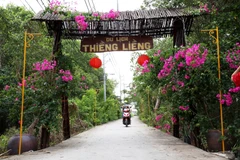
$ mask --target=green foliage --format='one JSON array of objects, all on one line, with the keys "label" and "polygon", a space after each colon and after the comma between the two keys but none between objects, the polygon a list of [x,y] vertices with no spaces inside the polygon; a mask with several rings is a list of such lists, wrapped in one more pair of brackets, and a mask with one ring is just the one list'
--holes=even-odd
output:
[{"label": "green foliage", "polygon": [[[161,129],[163,131],[168,133],[172,131],[172,123],[171,118],[172,120],[173,115],[171,111],[172,107],[172,106],[168,104],[170,103],[165,103],[161,105],[161,106],[155,114],[157,116],[153,117],[155,118],[155,126],[157,129]],[[170,126],[170,128],[167,128],[167,126]]]},{"label": "green foliage", "polygon": [[115,98],[109,97],[107,98],[106,102],[103,102],[103,98],[102,96],[100,97],[93,88],[88,90],[86,90],[86,94],[83,95],[81,99],[77,98],[73,99],[72,102],[73,102],[78,106],[78,110],[80,118],[86,120],[90,126],[94,126],[93,125],[106,123],[110,121],[118,119],[119,109],[120,104],[119,103]]},{"label": "green foliage", "polygon": [[[34,36],[34,39],[28,42],[30,46],[27,49],[26,76],[32,80],[27,80],[27,85],[25,89],[24,114],[23,126],[25,130],[32,122],[36,118],[40,118],[37,127],[38,129],[41,125],[45,125],[54,130],[59,128],[61,123],[57,123],[61,120],[61,105],[60,101],[62,94],[74,99],[80,98],[85,94],[87,89],[91,87],[96,89],[103,88],[101,80],[103,71],[101,69],[95,70],[89,66],[88,61],[96,55],[94,54],[79,53],[80,41],[76,41],[62,40],[62,44],[58,53],[52,55],[52,44],[53,39],[46,36],[47,33],[44,24],[41,24],[29,21],[33,14],[33,13],[22,8],[10,5],[5,9],[1,7],[0,10],[1,14],[0,17],[0,41],[1,45],[0,50],[0,70],[1,74],[0,79],[0,99],[0,104],[1,108],[0,121],[1,122],[0,133],[2,133],[8,128],[12,126],[19,127],[21,100],[22,93],[18,83],[21,83],[22,76],[23,56],[22,52],[23,48],[24,31],[28,30],[28,33],[35,33],[40,32],[42,36]],[[58,59],[58,64],[55,71],[45,71],[41,74],[38,72],[32,70],[33,66],[33,63],[40,62],[44,59],[49,59],[47,60]],[[59,69],[70,70],[74,78],[71,83],[62,82],[58,77],[58,73]],[[111,96],[115,84],[107,79],[107,97]],[[98,95],[103,97],[103,92],[101,89]],[[7,90],[3,90],[6,85],[11,87]],[[90,120],[88,116],[85,116],[86,120]]]},{"label": "green foliage", "polygon": [[0,153],[4,153],[2,152],[6,151],[8,142],[11,137],[17,134],[19,134],[19,130],[18,130],[15,128],[9,128],[4,134],[0,135]]},{"label": "green foliage", "polygon": [[[137,86],[133,89],[132,93],[136,94],[138,97],[131,96],[141,105],[147,105],[147,96],[143,90],[149,85],[152,94],[156,96],[161,101],[157,108],[157,112],[162,111],[161,107],[167,104],[174,108],[168,112],[179,115],[181,130],[181,136],[188,136],[196,130],[194,129],[200,129],[200,134],[196,137],[200,138],[204,146],[206,141],[205,134],[209,128],[213,128],[220,129],[219,101],[215,98],[221,88],[223,94],[227,93],[229,89],[234,87],[232,82],[229,80],[234,70],[230,68],[226,62],[226,56],[225,52],[234,46],[235,42],[239,42],[240,31],[239,33],[239,8],[240,2],[236,0],[214,0],[210,2],[206,0],[201,1],[195,0],[172,0],[174,1],[156,0],[152,1],[148,0],[144,0],[143,9],[158,8],[184,8],[190,13],[196,15],[197,13],[195,9],[200,9],[200,6],[205,6],[210,12],[200,12],[199,16],[195,17],[192,26],[192,31],[186,40],[188,45],[199,43],[208,49],[209,53],[205,65],[200,68],[191,70],[177,70],[176,64],[169,76],[158,81],[157,76],[164,63],[158,58],[162,57],[166,58],[176,53],[176,49],[171,47],[173,43],[171,39],[169,44],[163,43],[164,49],[160,45],[153,49],[146,52],[151,58],[150,63],[154,65],[150,72],[134,75],[134,84]],[[238,102],[239,93],[235,94],[232,94],[233,104],[229,107],[223,104],[224,122],[224,127],[230,131],[232,136],[239,137],[239,110],[237,106],[239,106],[239,100]],[[219,28],[220,55],[221,69],[221,83],[218,79],[218,64],[216,48],[216,44],[212,43],[214,39],[206,32],[201,32],[201,30],[214,29],[217,27]],[[172,79],[183,81],[185,85],[184,88],[173,91],[169,89],[166,94],[161,93],[165,86],[174,86]],[[146,114],[146,106],[140,113],[140,117],[143,119],[149,119],[150,115]],[[184,105],[190,105],[190,110],[186,111],[181,111],[177,106]],[[186,73],[191,75],[191,79],[188,81],[183,77]],[[161,56],[154,57],[154,54],[157,54],[157,50],[161,50]],[[154,103],[151,104],[151,108],[156,107]],[[174,52],[168,52],[170,48]],[[153,101],[156,102],[157,98]]]},{"label": "green foliage", "polygon": [[6,148],[9,138],[5,135],[1,135],[0,138],[1,142],[0,140],[0,153],[1,153],[6,150]]}]

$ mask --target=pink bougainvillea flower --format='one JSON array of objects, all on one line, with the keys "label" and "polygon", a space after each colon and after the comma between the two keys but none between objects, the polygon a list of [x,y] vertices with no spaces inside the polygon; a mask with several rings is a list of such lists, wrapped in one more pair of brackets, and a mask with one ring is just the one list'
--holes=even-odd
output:
[{"label": "pink bougainvillea flower", "polygon": [[62,77],[62,81],[69,82],[67,81],[72,81],[73,79],[73,77],[70,71],[71,70],[65,70],[65,71],[62,69],[58,71],[60,72],[58,73],[62,74],[61,79]]},{"label": "pink bougainvillea flower", "polygon": [[179,109],[183,111],[185,111],[189,110],[189,106],[179,106]]},{"label": "pink bougainvillea flower", "polygon": [[171,55],[168,59],[164,60],[164,64],[163,67],[158,74],[158,78],[160,79],[165,77],[169,75],[171,73],[172,69],[174,66],[173,58]]},{"label": "pink bougainvillea flower", "polygon": [[203,53],[201,53],[200,46],[200,44],[194,44],[193,46],[187,49],[186,50],[185,58],[186,64],[187,66],[191,66],[192,68],[196,68],[202,66],[200,65],[204,64],[208,53],[208,51],[206,48]]},{"label": "pink bougainvillea flower", "polygon": [[177,83],[180,87],[184,87],[184,82],[181,81],[177,81]]},{"label": "pink bougainvillea flower", "polygon": [[186,79],[190,79],[190,76],[186,74],[184,77]]},{"label": "pink bougainvillea flower", "polygon": [[162,127],[158,125],[159,126],[155,126],[156,129],[161,129]]},{"label": "pink bougainvillea flower", "polygon": [[163,114],[160,114],[156,116],[155,119],[157,122],[163,117]]},{"label": "pink bougainvillea flower", "polygon": [[177,91],[177,89],[175,85],[172,86],[172,91]]},{"label": "pink bougainvillea flower", "polygon": [[30,88],[33,90],[36,90],[35,86],[33,85],[32,84]]},{"label": "pink bougainvillea flower", "polygon": [[234,88],[230,88],[229,91],[231,93],[238,93],[240,91],[240,87],[236,87]]},{"label": "pink bougainvillea flower", "polygon": [[208,4],[203,4],[205,5],[200,5],[200,12],[203,12],[210,13],[210,10],[208,8]]},{"label": "pink bougainvillea flower", "polygon": [[148,60],[144,61],[143,65],[142,63],[143,69],[142,70],[142,74],[149,72],[150,72],[150,70],[148,66]]},{"label": "pink bougainvillea flower", "polygon": [[84,31],[87,29],[88,25],[88,23],[86,21],[84,16],[80,14],[81,15],[76,16],[75,19],[75,20],[78,25],[79,30]]},{"label": "pink bougainvillea flower", "polygon": [[4,90],[7,90],[5,91],[9,90],[10,86],[8,85],[7,85],[4,87]]},{"label": "pink bougainvillea flower", "polygon": [[99,15],[99,14],[95,12],[91,15],[94,17],[98,17]]},{"label": "pink bougainvillea flower", "polygon": [[182,62],[181,61],[178,65],[178,70],[182,70],[180,69],[184,67],[184,63]]},{"label": "pink bougainvillea flower", "polygon": [[150,68],[154,68],[155,67],[154,64],[150,64],[150,66],[149,64]]},{"label": "pink bougainvillea flower", "polygon": [[85,78],[87,77],[83,76],[81,78],[83,81],[87,79]]},{"label": "pink bougainvillea flower", "polygon": [[103,20],[107,19],[107,14],[102,14],[100,17],[101,20]]},{"label": "pink bougainvillea flower", "polygon": [[164,124],[164,129],[168,131],[169,131],[171,127],[169,124]]},{"label": "pink bougainvillea flower", "polygon": [[162,94],[166,94],[167,92],[166,88],[162,88],[161,91]]},{"label": "pink bougainvillea flower", "polygon": [[[22,83],[18,82],[18,86],[22,87]],[[24,86],[26,86],[26,80],[24,80]]]},{"label": "pink bougainvillea flower", "polygon": [[161,52],[161,50],[158,50],[156,54],[155,52],[153,56],[160,56]]},{"label": "pink bougainvillea flower", "polygon": [[172,119],[171,120],[174,125],[177,121],[176,117],[174,116],[170,118]]},{"label": "pink bougainvillea flower", "polygon": [[223,94],[221,98],[223,99],[220,99],[220,94],[217,94],[216,96],[221,104],[227,104],[225,105],[230,106],[231,105],[233,101],[232,98],[231,93],[228,92],[227,94]]},{"label": "pink bougainvillea flower", "polygon": [[55,60],[51,61],[49,61],[46,59],[44,59],[43,62],[37,62],[32,65],[34,66],[33,70],[40,71],[42,71],[53,70],[56,65],[56,61]]},{"label": "pink bougainvillea flower", "polygon": [[107,15],[106,15],[108,19],[113,19],[111,20],[115,19],[119,16],[119,12],[117,11],[116,13],[112,8]]},{"label": "pink bougainvillea flower", "polygon": [[176,52],[174,56],[174,57],[177,61],[181,59],[185,58],[185,51],[184,50],[180,50]]}]

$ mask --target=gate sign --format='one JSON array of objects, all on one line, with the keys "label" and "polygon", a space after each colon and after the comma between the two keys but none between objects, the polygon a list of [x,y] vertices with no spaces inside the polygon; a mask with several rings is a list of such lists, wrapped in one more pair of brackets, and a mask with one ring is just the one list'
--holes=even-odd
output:
[{"label": "gate sign", "polygon": [[81,51],[84,52],[99,52],[118,51],[130,51],[143,50],[147,50],[153,48],[153,38],[149,36],[130,36],[112,37],[98,36],[94,38],[83,38],[81,42]]}]

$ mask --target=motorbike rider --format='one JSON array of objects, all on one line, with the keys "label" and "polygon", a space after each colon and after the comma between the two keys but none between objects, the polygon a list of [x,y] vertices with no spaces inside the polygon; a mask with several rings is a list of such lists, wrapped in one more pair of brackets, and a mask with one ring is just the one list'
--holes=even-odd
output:
[{"label": "motorbike rider", "polygon": [[123,112],[129,112],[130,114],[130,110],[129,106],[123,106]]},{"label": "motorbike rider", "polygon": [[131,124],[131,111],[129,106],[123,106],[122,111],[124,112],[122,113],[127,112],[128,112],[130,116],[129,119]]}]

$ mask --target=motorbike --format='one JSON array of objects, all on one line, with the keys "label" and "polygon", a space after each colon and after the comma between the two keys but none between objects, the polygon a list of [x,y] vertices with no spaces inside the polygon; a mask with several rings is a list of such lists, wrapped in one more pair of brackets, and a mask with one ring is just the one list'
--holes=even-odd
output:
[{"label": "motorbike", "polygon": [[130,109],[123,109],[123,124],[127,127],[129,127],[127,126],[131,124],[131,120]]}]

